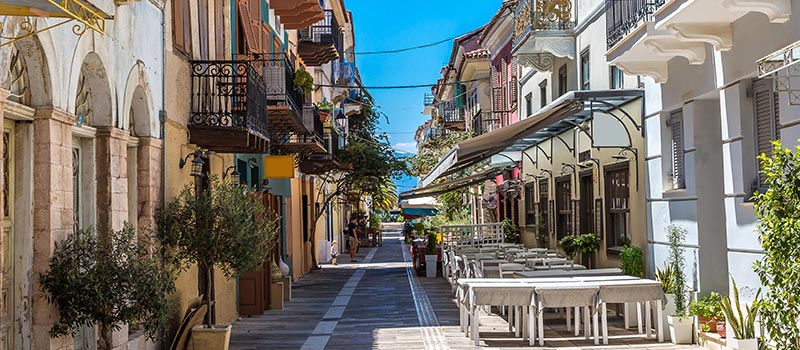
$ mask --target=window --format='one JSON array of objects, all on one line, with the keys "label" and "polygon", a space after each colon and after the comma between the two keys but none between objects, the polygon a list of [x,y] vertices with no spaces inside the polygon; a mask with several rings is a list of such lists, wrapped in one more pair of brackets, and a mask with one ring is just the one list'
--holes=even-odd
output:
[{"label": "window", "polygon": [[610,83],[609,85],[611,89],[620,89],[624,88],[624,74],[619,68],[615,66],[610,66]]},{"label": "window", "polygon": [[535,187],[533,183],[528,183],[525,188],[526,226],[531,226],[536,224],[536,219],[537,209],[535,199]]},{"label": "window", "polygon": [[589,173],[581,176],[580,179],[580,205],[579,209],[580,213],[579,219],[580,227],[580,234],[595,233],[594,230],[594,185],[593,181],[594,181],[592,170],[589,170]]},{"label": "window", "polygon": [[[780,138],[780,126],[779,97],[778,93],[774,91],[772,81],[765,79],[754,80],[753,87],[753,98],[754,108],[756,156],[763,154],[771,157],[773,147],[771,142]],[[764,177],[760,172],[761,168],[760,161],[756,160],[756,180],[755,189],[759,189],[764,190]]]},{"label": "window", "polygon": [[568,81],[567,72],[567,66],[565,63],[560,69],[559,67],[558,76],[559,88],[558,86],[559,96],[560,96],[564,94],[568,91],[567,88],[567,79]]},{"label": "window", "polygon": [[628,232],[629,200],[629,170],[626,162],[623,166],[611,168],[605,172],[606,212],[607,217],[606,236],[606,244],[607,248],[618,247],[624,246],[630,239]]},{"label": "window", "polygon": [[547,80],[543,80],[539,85],[540,101],[540,108],[546,107],[547,103]]},{"label": "window", "polygon": [[571,202],[571,188],[570,177],[566,176],[556,180],[556,211],[557,237],[559,240],[567,235],[571,234],[571,223],[572,219]]},{"label": "window", "polygon": [[189,6],[189,0],[175,0],[172,2],[173,6],[173,42],[175,49],[187,55],[191,55],[191,20]]},{"label": "window", "polygon": [[548,180],[544,179],[539,181],[539,219],[540,220],[539,224],[542,225],[542,229],[546,229],[549,221],[549,213],[548,206],[549,194],[548,196],[549,189],[549,185]]},{"label": "window", "polygon": [[685,169],[684,164],[685,160],[682,110],[678,110],[671,113],[669,118],[668,125],[670,128],[672,139],[672,181],[673,189],[680,189],[685,188]]},{"label": "window", "polygon": [[532,99],[532,93],[528,93],[525,98],[526,116],[529,116],[533,114]]},{"label": "window", "polygon": [[581,70],[581,84],[582,90],[590,90],[590,60],[589,51],[587,47],[582,53],[580,58]]}]

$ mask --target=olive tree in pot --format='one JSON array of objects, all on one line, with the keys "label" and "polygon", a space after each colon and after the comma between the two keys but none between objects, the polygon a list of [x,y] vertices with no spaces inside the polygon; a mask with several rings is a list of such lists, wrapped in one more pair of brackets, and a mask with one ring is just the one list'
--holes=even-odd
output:
[{"label": "olive tree in pot", "polygon": [[432,232],[427,235],[427,240],[425,256],[426,273],[426,277],[431,278],[435,278],[437,275],[437,235]]},{"label": "olive tree in pot", "polygon": [[152,244],[138,239],[134,227],[126,223],[121,231],[115,231],[104,228],[98,230],[88,229],[70,233],[66,239],[56,243],[49,265],[49,271],[39,276],[42,290],[46,293],[47,301],[59,307],[58,319],[50,331],[51,336],[56,337],[76,334],[83,326],[98,324],[100,332],[99,349],[111,349],[117,344],[113,344],[113,332],[121,329],[125,325],[135,324],[142,327],[147,338],[154,341],[161,338],[171,316],[171,308],[166,296],[175,290],[173,275],[168,267],[161,263],[160,258],[151,252]]},{"label": "olive tree in pot", "polygon": [[675,225],[669,225],[667,228],[667,235],[670,250],[668,264],[673,273],[673,288],[672,292],[674,299],[675,309],[675,313],[667,316],[667,322],[669,326],[670,338],[674,344],[690,344],[693,340],[693,319],[688,316],[687,309],[685,278],[683,273],[684,259],[684,250],[683,245],[687,232],[685,228]]},{"label": "olive tree in pot", "polygon": [[[759,315],[762,304],[759,297],[761,290],[758,290],[753,301],[749,306],[746,304],[743,312],[740,302],[739,291],[736,281],[732,279],[733,294],[732,298],[727,295],[723,296],[721,302],[722,312],[724,313],[727,324],[733,332],[733,337],[728,337],[728,344],[732,350],[758,350],[758,340],[755,334],[755,322]],[[730,301],[733,300],[733,305]]]},{"label": "olive tree in pot", "polygon": [[195,264],[206,274],[205,278],[207,282],[206,291],[203,296],[203,304],[208,306],[209,314],[204,324],[192,329],[192,342],[196,349],[227,349],[230,336],[230,325],[215,325],[214,304],[212,297],[214,293],[214,269],[220,269],[228,279],[239,276],[242,272],[259,270],[270,252],[279,228],[275,215],[266,210],[256,193],[251,193],[246,186],[221,181],[211,176],[208,189],[198,191],[193,184],[187,185],[180,194],[157,214],[159,240],[170,249],[170,260],[183,270]]},{"label": "olive tree in pot", "polygon": [[575,242],[577,249],[581,254],[583,262],[587,265],[586,268],[593,268],[594,254],[599,247],[600,240],[595,234],[591,233],[587,233],[576,237]]},{"label": "olive tree in pot", "polygon": [[572,235],[567,235],[558,241],[558,245],[562,250],[567,258],[574,264],[574,260],[573,260],[575,256],[578,252],[578,247],[576,237]]}]

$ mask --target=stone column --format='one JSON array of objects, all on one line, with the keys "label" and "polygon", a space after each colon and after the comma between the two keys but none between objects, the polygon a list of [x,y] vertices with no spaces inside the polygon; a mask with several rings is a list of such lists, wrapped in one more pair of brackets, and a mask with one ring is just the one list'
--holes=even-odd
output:
[{"label": "stone column", "polygon": [[57,321],[58,313],[55,306],[50,305],[41,289],[37,276],[49,270],[49,260],[52,255],[55,243],[63,239],[72,232],[74,223],[72,203],[73,196],[72,183],[72,127],[76,117],[53,107],[43,107],[37,109],[34,119],[34,181],[33,262],[32,274],[34,282],[32,306],[32,349],[46,350],[67,349],[72,347],[72,337],[66,337],[51,339],[49,332],[52,325]]},{"label": "stone column", "polygon": [[129,135],[127,131],[113,127],[98,127],[96,137],[96,162],[97,194],[97,227],[102,228],[106,227],[115,230],[120,230],[128,219],[127,147],[127,142]]},{"label": "stone column", "polygon": [[144,138],[140,138],[137,155],[138,197],[137,201],[138,215],[138,225],[145,228],[154,227],[155,223],[154,217],[156,208],[161,207],[161,191],[162,187],[161,178],[163,141],[157,138],[148,137]]}]

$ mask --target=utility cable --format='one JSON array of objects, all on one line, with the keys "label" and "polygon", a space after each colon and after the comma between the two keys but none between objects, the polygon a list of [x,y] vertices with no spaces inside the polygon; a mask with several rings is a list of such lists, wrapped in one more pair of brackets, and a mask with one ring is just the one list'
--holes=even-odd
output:
[{"label": "utility cable", "polygon": [[[416,85],[403,85],[381,86],[362,86],[363,89],[408,89],[430,87],[442,85],[453,85],[461,83],[487,80],[490,78],[481,78],[479,79],[475,79],[457,82],[449,83],[420,84]],[[345,88],[345,89],[354,87],[349,85],[325,84],[314,84],[315,86],[320,87]]]}]

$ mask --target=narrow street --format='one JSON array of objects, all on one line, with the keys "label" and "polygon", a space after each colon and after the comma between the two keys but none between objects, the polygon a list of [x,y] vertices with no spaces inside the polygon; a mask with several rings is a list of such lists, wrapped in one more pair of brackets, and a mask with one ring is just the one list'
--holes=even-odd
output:
[{"label": "narrow street", "polygon": [[[235,323],[232,331],[230,346],[231,350],[282,349],[511,349],[528,348],[527,343],[507,332],[507,322],[498,315],[481,317],[481,347],[476,347],[459,329],[457,306],[450,293],[450,287],[444,278],[429,279],[416,276],[410,262],[410,256],[405,250],[400,232],[385,232],[382,247],[360,249],[356,263],[350,263],[346,254],[339,258],[339,266],[323,265],[322,270],[308,274],[293,284],[291,301],[286,303],[283,310],[268,310],[262,316],[244,317]],[[699,349],[695,346],[677,346],[667,343],[659,344],[653,339],[646,340],[635,335],[635,329],[626,332],[619,328],[621,321],[617,319],[611,325],[612,345],[596,347],[582,337],[564,336],[564,321],[554,320],[547,325],[545,348],[580,349]]]}]

